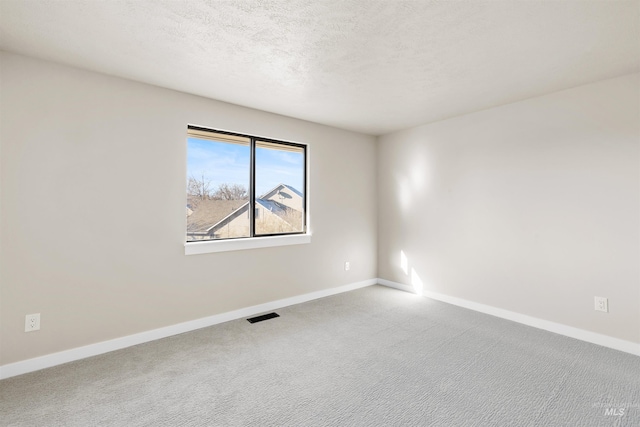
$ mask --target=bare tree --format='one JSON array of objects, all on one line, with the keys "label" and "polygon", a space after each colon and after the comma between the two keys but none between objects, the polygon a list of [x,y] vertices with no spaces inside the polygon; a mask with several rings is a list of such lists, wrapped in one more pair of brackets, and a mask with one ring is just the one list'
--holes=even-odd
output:
[{"label": "bare tree", "polygon": [[188,180],[187,189],[188,197],[202,200],[210,199],[212,195],[211,182],[205,178],[203,174],[200,179],[190,176]]},{"label": "bare tree", "polygon": [[248,193],[245,187],[241,185],[237,184],[230,184],[224,183],[219,185],[217,189],[212,193],[211,198],[215,200],[248,200]]}]

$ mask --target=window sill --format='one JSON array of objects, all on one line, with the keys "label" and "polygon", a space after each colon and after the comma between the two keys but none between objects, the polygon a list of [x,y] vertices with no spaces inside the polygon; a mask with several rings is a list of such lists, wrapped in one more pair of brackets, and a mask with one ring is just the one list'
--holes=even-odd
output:
[{"label": "window sill", "polygon": [[298,234],[294,235],[261,237],[255,238],[246,238],[216,241],[196,242],[191,242],[185,243],[185,255],[193,255],[218,252],[222,252],[271,247],[283,246],[301,244],[306,244],[311,242],[311,234]]}]

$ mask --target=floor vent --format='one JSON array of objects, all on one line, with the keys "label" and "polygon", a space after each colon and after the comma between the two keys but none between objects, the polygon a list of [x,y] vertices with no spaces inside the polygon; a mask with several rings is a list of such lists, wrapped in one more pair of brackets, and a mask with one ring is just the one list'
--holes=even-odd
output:
[{"label": "floor vent", "polygon": [[276,313],[274,312],[266,314],[247,319],[249,323],[255,323],[267,320],[278,317],[281,317]]}]

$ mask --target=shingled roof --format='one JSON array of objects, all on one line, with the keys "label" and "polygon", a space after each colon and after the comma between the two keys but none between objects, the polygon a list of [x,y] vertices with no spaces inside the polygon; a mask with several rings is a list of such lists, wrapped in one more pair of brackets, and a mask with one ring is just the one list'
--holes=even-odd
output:
[{"label": "shingled roof", "polygon": [[211,227],[248,202],[245,200],[197,200],[197,203],[190,204],[189,208],[193,211],[187,218],[187,232],[207,232]]},{"label": "shingled roof", "polygon": [[303,194],[299,191],[293,187],[289,185],[281,183],[275,187],[265,193],[258,198],[263,199],[267,199],[275,194],[282,189],[286,188],[298,195],[299,197],[303,197]]},{"label": "shingled roof", "polygon": [[[248,204],[248,200],[203,200],[197,199],[187,205],[187,233],[210,233],[214,232],[222,226],[232,220],[246,210]],[[301,197],[303,196],[297,189],[285,184],[280,184],[256,199],[256,203],[261,205],[271,212],[287,222],[293,221],[294,225],[302,222],[302,213],[270,198],[286,188]]]}]

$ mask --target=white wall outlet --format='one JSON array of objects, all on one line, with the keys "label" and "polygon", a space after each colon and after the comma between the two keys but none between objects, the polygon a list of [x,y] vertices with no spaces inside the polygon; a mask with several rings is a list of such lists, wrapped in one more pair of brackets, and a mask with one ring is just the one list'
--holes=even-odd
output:
[{"label": "white wall outlet", "polygon": [[25,332],[28,332],[40,330],[40,313],[35,313],[37,314],[30,314],[26,315],[25,320]]},{"label": "white wall outlet", "polygon": [[350,262],[348,261],[346,261],[344,265],[344,267],[345,271],[349,271],[350,269]]},{"label": "white wall outlet", "polygon": [[595,310],[597,311],[608,312],[608,299],[604,297],[600,297],[596,296],[595,299]]}]

